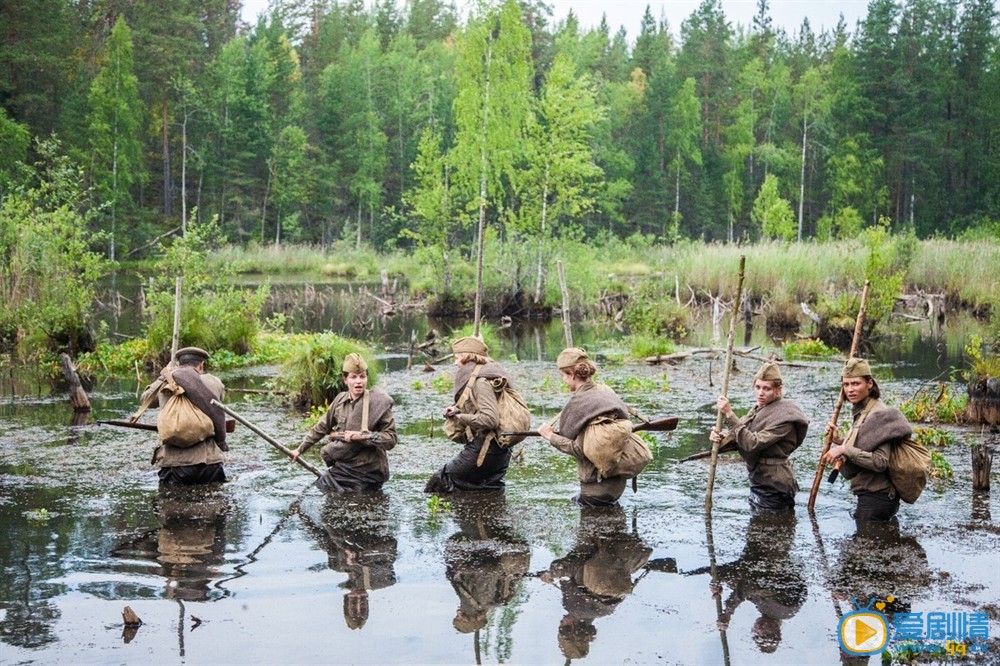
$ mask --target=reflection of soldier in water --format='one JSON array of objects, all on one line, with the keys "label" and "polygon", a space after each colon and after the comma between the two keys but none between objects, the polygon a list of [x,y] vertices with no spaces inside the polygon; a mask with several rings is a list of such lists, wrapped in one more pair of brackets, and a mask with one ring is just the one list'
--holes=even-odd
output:
[{"label": "reflection of soldier in water", "polygon": [[851,537],[842,544],[833,577],[834,589],[838,598],[852,603],[856,600],[861,606],[865,606],[873,599],[885,599],[891,596],[895,601],[882,610],[890,617],[894,612],[909,611],[909,601],[930,584],[931,574],[926,553],[915,537],[902,535],[897,524],[872,522],[865,524]]},{"label": "reflection of soldier in water", "polygon": [[530,546],[513,528],[502,493],[480,492],[475,494],[465,493],[452,496],[453,508],[459,531],[449,537],[445,545],[446,576],[459,597],[459,606],[452,625],[461,633],[472,633],[485,627],[490,609],[506,605],[516,594],[518,584],[528,572],[530,560]]},{"label": "reflection of soldier in water", "polygon": [[543,580],[558,585],[562,591],[565,615],[560,622],[558,633],[559,646],[567,660],[586,657],[597,632],[593,624],[596,619],[609,615],[632,591],[637,580],[633,581],[632,574],[646,566],[652,551],[637,534],[627,529],[625,512],[619,505],[601,507],[582,507],[576,547],[567,555],[552,562],[548,571],[540,575]]},{"label": "reflection of soldier in water", "polygon": [[329,565],[332,570],[346,573],[347,579],[338,586],[347,590],[344,596],[344,620],[350,629],[361,629],[369,618],[369,591],[389,587],[396,582],[394,566],[397,555],[397,543],[387,524],[389,506],[388,499],[382,492],[363,492],[350,494],[330,494],[326,496],[319,526],[304,514],[300,513],[302,521],[328,554]]},{"label": "reflection of soldier in water", "polygon": [[[752,627],[753,639],[762,653],[774,653],[781,641],[781,621],[792,618],[801,608],[807,597],[807,587],[802,574],[802,565],[791,557],[796,525],[794,513],[763,511],[752,514],[747,530],[746,543],[739,560],[717,566],[718,583],[729,585],[731,592],[725,601],[719,623],[724,629],[737,609],[744,601],[751,601],[759,614]],[[720,584],[714,591],[718,594],[723,594]]]},{"label": "reflection of soldier in water", "polygon": [[214,489],[203,486],[164,486],[156,499],[156,507],[161,526],[157,535],[156,556],[168,581],[165,598],[198,601],[226,596],[221,591],[213,594],[211,583],[218,575],[215,569],[225,561],[225,527],[228,505],[226,496]]}]

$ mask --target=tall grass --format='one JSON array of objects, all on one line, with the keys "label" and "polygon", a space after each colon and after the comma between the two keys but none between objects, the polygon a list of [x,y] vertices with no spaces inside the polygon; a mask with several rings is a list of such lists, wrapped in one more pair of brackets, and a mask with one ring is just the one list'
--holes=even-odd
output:
[{"label": "tall grass", "polygon": [[[776,304],[815,303],[821,295],[833,296],[848,291],[855,292],[864,278],[865,248],[861,239],[797,243],[772,241],[743,245],[683,241],[673,245],[654,244],[649,237],[637,236],[623,240],[607,234],[593,238],[571,237],[552,241],[543,250],[544,287],[541,298],[546,306],[557,306],[562,302],[555,261],[562,260],[573,309],[584,313],[607,292],[635,292],[647,281],[656,284],[662,298],[672,298],[678,284],[682,303],[689,301],[692,291],[700,302],[708,295],[732,294],[735,290],[739,255],[748,257],[744,290],[757,301],[764,299]],[[357,251],[351,243],[339,242],[327,250],[312,246],[252,246],[245,249],[226,247],[212,259],[233,265],[237,270],[271,274],[317,273],[359,280],[376,279],[382,269],[405,279],[413,295],[430,298],[440,294],[442,280],[425,251],[404,250],[381,255],[367,247]],[[892,237],[906,259],[903,293],[919,290],[944,294],[951,302],[986,313],[995,308],[1000,288],[1000,242],[929,239],[920,241]],[[536,239],[502,240],[490,233],[486,242],[484,288],[491,297],[520,289],[529,294],[534,293],[539,247]],[[469,295],[475,291],[475,256],[466,248],[450,248],[451,295]]]}]

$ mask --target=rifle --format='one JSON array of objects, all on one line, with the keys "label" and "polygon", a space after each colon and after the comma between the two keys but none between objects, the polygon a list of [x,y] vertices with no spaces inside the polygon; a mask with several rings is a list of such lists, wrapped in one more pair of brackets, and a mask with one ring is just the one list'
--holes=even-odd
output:
[{"label": "rifle", "polygon": [[[712,449],[708,449],[691,455],[677,461],[680,462],[686,462],[694,460],[698,460],[711,457],[712,453]],[[718,453],[724,453],[733,452],[737,450],[735,439],[729,439],[721,444]]]},{"label": "rifle", "polygon": [[[831,447],[833,435],[829,433],[824,439],[815,476],[812,484],[807,507],[811,514],[814,510],[817,496],[825,468],[825,464],[822,459]],[[866,280],[864,284],[848,359],[855,356],[859,345],[866,308],[870,281]],[[843,389],[840,390],[830,423],[836,424],[839,419],[841,409],[845,400],[845,395]],[[834,473],[830,479],[831,483],[837,477]],[[833,471],[836,472],[840,469],[838,464]],[[842,461],[837,462],[842,466]]]},{"label": "rifle", "polygon": [[[679,421],[679,417],[664,417],[645,422],[632,424],[632,431],[637,432],[642,431],[663,432],[675,430]],[[501,432],[499,436],[517,436],[526,437],[539,435],[538,431],[524,431],[522,432]]]},{"label": "rifle", "polygon": [[[158,430],[156,425],[137,421],[117,420],[96,420],[97,425],[106,425],[152,431]],[[234,433],[236,421],[232,419],[226,419],[226,433]]]}]

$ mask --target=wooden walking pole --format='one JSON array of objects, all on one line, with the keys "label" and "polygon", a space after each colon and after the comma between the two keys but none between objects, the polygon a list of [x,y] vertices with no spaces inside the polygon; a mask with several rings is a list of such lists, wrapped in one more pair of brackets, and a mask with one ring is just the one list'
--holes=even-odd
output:
[{"label": "wooden walking pole", "polygon": [[[817,469],[811,489],[807,506],[810,513],[814,512],[815,502],[825,468],[822,458],[831,449],[832,439],[832,433],[827,433],[824,439],[819,458]],[[855,324],[854,332],[848,358],[854,357],[858,350],[865,314],[870,281],[866,280],[863,287],[859,309]],[[845,397],[843,390],[840,390],[830,422],[836,424],[838,421]]]},{"label": "wooden walking pole", "polygon": [[173,327],[171,354],[170,359],[172,363],[176,361],[176,356],[179,345],[180,317],[181,309],[182,277],[177,276],[175,283],[175,301]]},{"label": "wooden walking pole", "polygon": [[[284,446],[276,440],[265,433],[255,425],[225,405],[213,399],[210,403],[220,408],[224,412],[246,426],[252,431],[290,458],[294,455],[294,452]],[[295,459],[296,463],[313,473],[318,477],[322,477],[322,472],[310,463],[304,460],[300,457]]]},{"label": "wooden walking pole", "polygon": [[557,260],[557,266],[560,282],[562,301],[562,309],[561,313],[566,345],[568,347],[573,347],[572,331],[569,310],[569,298],[562,260]]},{"label": "wooden walking pole", "polygon": [[[478,223],[476,289],[474,312],[474,336],[479,337],[482,313],[484,247],[485,222],[486,214],[486,184],[485,165],[484,163],[481,179],[480,206],[479,219]],[[483,159],[485,163],[485,155]]]},{"label": "wooden walking pole", "polygon": [[[738,316],[743,284],[745,273],[745,255],[741,255],[740,259],[737,288],[729,330],[721,394],[727,397],[731,370],[736,320]],[[706,493],[705,506],[707,512],[711,512],[714,484],[720,443],[713,442]],[[724,415],[720,409],[717,414],[716,429],[721,431]]]},{"label": "wooden walking pole", "polygon": [[719,586],[719,579],[713,534],[712,518],[711,513],[706,512],[706,538],[710,564],[710,571],[712,586],[712,593],[715,600],[717,615],[717,624],[720,635],[721,645],[723,653],[723,664],[727,666],[731,663],[725,625],[723,621],[723,606],[721,590]]}]

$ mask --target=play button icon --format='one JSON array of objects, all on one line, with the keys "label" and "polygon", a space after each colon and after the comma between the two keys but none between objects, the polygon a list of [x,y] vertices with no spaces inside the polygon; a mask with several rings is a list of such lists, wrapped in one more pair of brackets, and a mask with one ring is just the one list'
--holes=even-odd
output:
[{"label": "play button icon", "polygon": [[846,615],[841,619],[838,630],[840,643],[843,650],[854,655],[870,655],[882,653],[887,644],[889,634],[887,621],[884,615],[875,611],[865,609],[853,612]]}]

